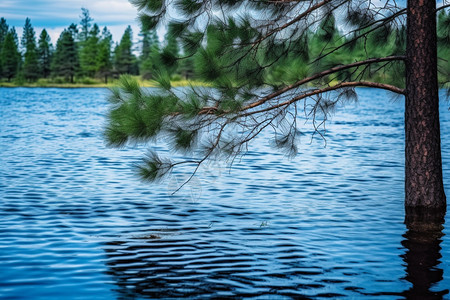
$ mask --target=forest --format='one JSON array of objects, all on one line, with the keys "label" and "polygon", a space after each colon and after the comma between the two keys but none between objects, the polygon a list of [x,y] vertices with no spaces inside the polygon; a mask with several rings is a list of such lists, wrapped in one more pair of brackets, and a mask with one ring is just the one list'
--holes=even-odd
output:
[{"label": "forest", "polygon": [[[93,21],[88,10],[82,7],[79,24],[72,23],[62,31],[54,46],[46,29],[42,30],[38,37],[29,18],[25,20],[22,36],[20,40],[14,27],[10,27],[4,17],[0,18],[0,85],[9,86],[79,84],[84,85],[107,84],[125,74],[138,76],[143,80],[152,80],[163,77],[173,82],[191,80],[208,83],[207,66],[214,62],[212,58],[198,53],[191,55],[189,50],[192,45],[200,42],[205,49],[205,53],[213,53],[221,38],[220,29],[211,26],[207,31],[206,40],[197,41],[195,36],[182,39],[176,37],[182,25],[169,27],[161,43],[155,29],[148,30],[140,29],[138,43],[134,42],[131,26],[127,27],[118,43],[114,43],[112,35],[107,27],[101,28]],[[295,46],[275,43],[271,46],[274,57],[288,48],[290,52],[283,61],[268,67],[264,80],[273,84],[288,84],[307,74],[309,68],[322,68],[326,65],[332,66],[351,63],[365,57],[378,57],[403,54],[405,47],[405,26],[386,26],[381,30],[372,31],[370,26],[364,29],[368,32],[366,39],[352,39],[351,35],[343,33],[332,15],[310,30],[306,38]],[[450,80],[450,62],[446,58],[450,57],[449,37],[445,34],[450,26],[450,13],[443,10],[438,14],[439,74],[440,84],[446,86]],[[404,87],[404,82],[396,82],[404,76],[397,76],[404,71],[400,64],[394,64],[389,68],[385,68],[382,73],[378,72],[382,67],[355,75],[379,82],[393,82]],[[336,76],[347,78],[353,76],[351,68]],[[318,62],[309,58],[321,57],[322,53],[326,55]],[[325,77],[330,82],[342,79]],[[328,54],[327,49],[340,49]]]}]

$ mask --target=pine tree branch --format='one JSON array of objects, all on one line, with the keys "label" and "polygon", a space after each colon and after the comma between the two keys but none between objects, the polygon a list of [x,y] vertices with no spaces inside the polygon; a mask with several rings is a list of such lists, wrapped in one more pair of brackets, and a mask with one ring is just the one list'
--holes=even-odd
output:
[{"label": "pine tree branch", "polygon": [[[316,10],[324,6],[329,3],[330,3],[335,0],[325,0],[321,2],[320,2],[315,5],[310,7],[302,13],[290,21],[281,26],[278,27],[269,32],[265,35],[253,43],[253,47],[259,44],[266,39],[274,34],[279,32],[296,23],[310,14]],[[348,1],[344,1],[343,3],[344,3]]]},{"label": "pine tree branch", "polygon": [[[388,56],[390,57],[378,58],[374,58],[340,66],[334,67],[330,69],[317,73],[311,76],[298,81],[279,90],[259,100],[248,105],[242,109],[243,111],[259,106],[276,97],[281,95],[286,92],[323,77],[340,71],[352,68],[375,63],[394,61],[400,61],[405,60],[406,56]],[[201,115],[212,114],[217,111],[217,107],[205,107],[197,114]]]},{"label": "pine tree branch", "polygon": [[247,106],[242,110],[246,110],[260,105],[288,91],[328,75],[344,70],[365,65],[389,61],[395,61],[404,60],[407,58],[404,56],[390,56],[383,58],[375,58],[357,62],[340,66],[334,67],[330,69],[317,73],[312,76],[303,79],[298,81],[263,98],[258,101]]},{"label": "pine tree branch", "polygon": [[450,7],[450,4],[446,4],[448,5],[444,5],[436,9],[436,12],[441,11],[439,10],[445,9]]},{"label": "pine tree branch", "polygon": [[377,21],[372,24],[378,23],[381,21],[382,23],[374,27],[369,29],[365,32],[358,35],[340,45],[336,47],[324,54],[322,54],[313,61],[312,63],[316,62],[346,46],[362,38],[366,38],[369,34],[384,26],[390,22],[392,20],[401,15],[406,13],[406,9],[403,9],[390,16],[378,21]]},{"label": "pine tree branch", "polygon": [[334,86],[330,86],[323,88],[319,89],[315,89],[308,92],[300,95],[289,100],[257,111],[253,111],[238,115],[239,118],[261,113],[269,111],[286,106],[288,106],[293,103],[306,98],[328,92],[336,90],[343,88],[356,87],[369,87],[382,89],[390,91],[398,94],[405,95],[405,90],[392,85],[385,84],[372,82],[362,81],[357,81],[355,82],[343,82]]}]

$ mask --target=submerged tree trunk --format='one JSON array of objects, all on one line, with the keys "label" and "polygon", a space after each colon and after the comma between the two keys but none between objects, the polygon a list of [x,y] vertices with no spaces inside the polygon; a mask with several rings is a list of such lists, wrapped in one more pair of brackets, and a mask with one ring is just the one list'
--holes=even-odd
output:
[{"label": "submerged tree trunk", "polygon": [[446,199],[443,186],[440,134],[438,84],[437,77],[437,46],[436,23],[436,1],[422,0],[408,0],[407,25],[406,97],[405,118],[405,132],[406,136],[405,151],[406,158],[405,163],[405,195],[406,221],[409,225],[414,224],[421,226],[441,222],[446,209]]}]

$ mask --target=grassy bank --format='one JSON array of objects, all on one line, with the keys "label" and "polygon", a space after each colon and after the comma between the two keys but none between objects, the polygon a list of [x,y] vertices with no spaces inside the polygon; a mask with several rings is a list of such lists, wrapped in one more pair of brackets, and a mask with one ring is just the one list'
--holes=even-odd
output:
[{"label": "grassy bank", "polygon": [[[44,79],[40,79],[34,82],[20,82],[14,81],[10,82],[0,81],[0,87],[8,87],[12,88],[17,87],[42,88],[108,88],[113,87],[118,85],[118,80],[112,80],[106,84],[100,80],[96,79],[86,78],[76,80],[72,83],[64,82],[60,80]],[[189,86],[191,85],[196,86],[203,86],[208,85],[200,81],[178,80],[172,82],[172,86],[176,87]],[[157,82],[150,80],[143,80],[136,76],[141,86],[146,87],[156,87],[158,86]]]}]

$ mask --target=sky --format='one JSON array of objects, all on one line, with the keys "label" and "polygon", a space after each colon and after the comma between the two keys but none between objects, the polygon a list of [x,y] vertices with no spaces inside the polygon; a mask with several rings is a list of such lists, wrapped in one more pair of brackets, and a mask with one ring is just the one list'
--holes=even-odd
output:
[{"label": "sky", "polygon": [[[0,17],[4,17],[9,25],[15,27],[20,37],[26,17],[29,17],[38,37],[43,28],[47,30],[51,37],[53,45],[55,44],[61,32],[72,23],[80,24],[81,7],[88,9],[91,17],[100,27],[107,26],[113,35],[114,41],[118,42],[122,36],[125,29],[128,25],[132,26],[133,31],[134,41],[138,41],[139,26],[137,19],[137,9],[126,0],[0,0]],[[159,28],[158,33],[161,40],[164,35],[165,28]],[[438,7],[444,3],[450,2],[450,0],[437,0]],[[373,0],[382,3],[387,0]],[[399,0],[402,4],[405,0]]]},{"label": "sky", "polygon": [[4,17],[10,27],[14,26],[20,37],[26,18],[29,17],[38,37],[43,28],[47,30],[51,37],[52,43],[55,44],[61,32],[72,23],[80,24],[81,7],[89,10],[91,18],[94,19],[93,23],[97,23],[102,29],[106,25],[113,35],[114,41],[120,41],[124,31],[128,25],[132,25],[135,42],[139,31],[139,27],[137,19],[137,9],[126,0],[0,0],[0,17]]}]

